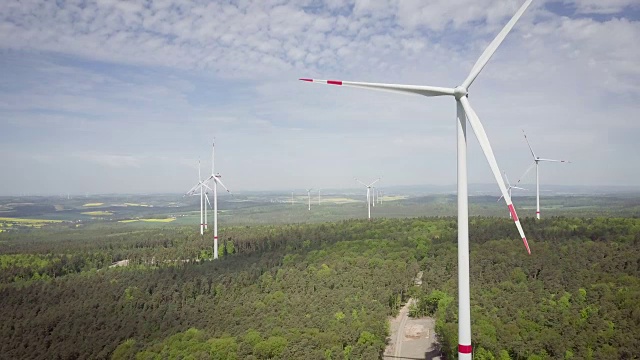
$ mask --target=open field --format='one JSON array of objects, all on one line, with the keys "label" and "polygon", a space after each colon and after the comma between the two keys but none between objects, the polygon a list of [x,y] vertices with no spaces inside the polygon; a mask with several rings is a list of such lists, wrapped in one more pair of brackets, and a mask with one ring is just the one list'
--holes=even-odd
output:
[{"label": "open field", "polygon": [[101,206],[105,203],[98,202],[100,203],[87,203],[82,206],[86,207],[96,207]]},{"label": "open field", "polygon": [[176,220],[176,218],[156,218],[158,219],[150,218],[144,218],[140,219],[136,219],[120,220],[117,222],[122,223],[145,222],[160,223],[167,223],[172,222]]},{"label": "open field", "polygon": [[[184,198],[180,195],[162,195],[92,196],[92,203],[83,198],[75,199],[62,199],[58,197],[0,197],[0,206],[5,225],[0,227],[6,231],[14,223],[23,230],[27,226],[39,227],[43,225],[53,226],[67,222],[81,223],[85,226],[95,224],[127,225],[133,223],[163,226],[168,222],[178,225],[198,226],[199,222],[199,201],[196,197]],[[316,197],[312,197],[311,210],[307,209],[308,205],[307,196],[295,196],[292,205],[290,194],[255,193],[250,195],[220,196],[219,201],[219,219],[221,226],[251,224],[313,223],[366,218],[367,210],[363,192],[342,194],[323,194],[319,206]],[[618,195],[562,195],[544,194],[541,200],[543,218],[561,216],[595,217],[610,216],[632,217],[640,215],[640,193]],[[426,216],[454,216],[456,212],[456,195],[450,194],[412,195],[387,192],[381,203],[372,208],[372,218],[396,218]],[[502,203],[496,201],[498,196],[479,195],[469,197],[470,216],[487,216],[508,217],[508,212]],[[535,217],[535,196],[515,196],[514,201],[520,218]],[[209,211],[211,224],[213,213]],[[87,207],[96,209],[88,211]]]},{"label": "open field", "polygon": [[20,218],[0,217],[0,228],[4,231],[13,230],[17,230],[21,227],[40,228],[46,225],[54,224],[63,222],[62,220],[32,219]]},{"label": "open field", "polygon": [[89,212],[82,212],[81,214],[85,215],[96,216],[106,216],[113,215],[113,212],[107,211],[91,211]]}]

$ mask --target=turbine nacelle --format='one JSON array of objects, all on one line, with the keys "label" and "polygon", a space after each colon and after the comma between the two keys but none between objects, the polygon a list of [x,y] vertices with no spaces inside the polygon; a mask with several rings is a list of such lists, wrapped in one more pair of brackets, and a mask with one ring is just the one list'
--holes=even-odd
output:
[{"label": "turbine nacelle", "polygon": [[456,100],[458,100],[463,97],[468,95],[468,90],[465,88],[461,86],[459,86],[455,88],[454,89],[453,95],[455,96]]}]

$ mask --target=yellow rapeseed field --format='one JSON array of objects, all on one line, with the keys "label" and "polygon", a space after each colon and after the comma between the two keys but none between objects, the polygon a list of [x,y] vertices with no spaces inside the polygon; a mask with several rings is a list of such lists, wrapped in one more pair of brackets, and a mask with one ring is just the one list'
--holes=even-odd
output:
[{"label": "yellow rapeseed field", "polygon": [[36,228],[40,228],[44,225],[55,223],[60,223],[64,221],[60,220],[36,219],[16,218],[0,217],[0,222],[6,227],[11,227],[14,225],[24,226],[28,226]]},{"label": "yellow rapeseed field", "polygon": [[96,216],[104,216],[113,215],[113,212],[107,211],[91,211],[89,212],[83,212],[81,213],[85,215]]}]

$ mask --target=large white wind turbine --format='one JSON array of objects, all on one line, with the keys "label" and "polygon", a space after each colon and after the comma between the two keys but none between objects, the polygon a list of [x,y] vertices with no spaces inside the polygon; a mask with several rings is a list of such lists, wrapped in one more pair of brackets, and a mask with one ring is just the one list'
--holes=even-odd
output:
[{"label": "large white wind turbine", "polygon": [[367,198],[368,216],[369,221],[371,218],[371,190],[373,185],[381,179],[379,178],[377,179],[368,185],[361,181],[356,178],[355,180],[367,188],[367,195],[366,200]]},{"label": "large white wind turbine", "polygon": [[486,133],[479,118],[471,106],[468,97],[469,88],[513,27],[529,6],[533,0],[526,0],[517,12],[485,50],[461,85],[454,88],[427,86],[356,82],[335,80],[321,80],[305,78],[299,80],[310,82],[325,84],[404,93],[421,95],[429,97],[440,96],[454,96],[457,106],[457,165],[458,187],[458,258],[459,304],[459,344],[458,349],[459,359],[471,359],[472,354],[471,337],[470,310],[468,222],[468,203],[466,155],[467,151],[466,136],[466,122],[469,121],[501,191],[524,244],[530,254],[530,249],[498,166]]},{"label": "large white wind turbine", "polygon": [[525,172],[522,176],[517,182],[518,185],[522,179],[528,174],[531,169],[535,166],[536,170],[536,215],[537,219],[540,219],[540,199],[539,176],[539,162],[551,162],[570,163],[570,161],[549,159],[537,157],[532,149],[525,132],[522,130],[526,141],[532,155],[534,161]]}]

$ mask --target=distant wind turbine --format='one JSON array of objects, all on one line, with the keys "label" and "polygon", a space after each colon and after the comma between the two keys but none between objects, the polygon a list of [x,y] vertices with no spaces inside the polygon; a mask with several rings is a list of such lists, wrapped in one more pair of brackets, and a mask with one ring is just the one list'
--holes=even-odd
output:
[{"label": "distant wind turbine", "polygon": [[[506,172],[503,172],[508,187],[507,189],[509,194],[510,198],[512,194],[512,189],[527,190],[524,188],[520,187],[511,185],[507,176]],[[498,202],[503,198],[502,194],[499,199],[497,200]],[[512,217],[511,211],[509,214],[510,218]]]},{"label": "distant wind turbine", "polygon": [[522,130],[526,141],[532,155],[534,161],[525,172],[522,176],[517,182],[518,185],[524,177],[529,173],[531,169],[535,166],[536,170],[536,218],[540,220],[540,199],[539,176],[539,162],[551,162],[570,163],[570,161],[549,159],[537,157],[532,149],[525,132]]},{"label": "distant wind turbine", "polygon": [[321,189],[318,189],[318,205],[322,204],[321,203],[321,196],[320,192],[321,194]]},{"label": "distant wind turbine", "polygon": [[[215,149],[215,141],[212,146],[212,173],[207,179],[202,180],[199,161],[198,174],[199,182],[190,190],[184,195],[194,195],[200,190],[200,201],[201,205],[200,210],[200,232],[202,236],[206,227],[206,207],[204,203],[205,199],[211,208],[211,205],[205,189],[211,190],[213,192],[214,202],[213,206],[214,214],[214,250],[213,248],[214,259],[218,259],[218,236],[217,213],[217,184],[221,185],[228,193],[229,191],[222,182],[220,173],[215,173],[214,167]],[[212,182],[213,188],[209,187],[208,182]]]},{"label": "distant wind turbine", "polygon": [[207,186],[205,181],[202,180],[201,173],[201,165],[199,160],[198,163],[198,183],[189,190],[185,195],[186,196],[196,195],[199,190],[200,198],[200,234],[203,235],[205,226],[204,211],[206,211],[204,204],[204,199],[205,195],[204,192],[204,188],[211,189]]},{"label": "distant wind turbine", "polygon": [[367,197],[368,217],[369,221],[371,218],[371,189],[374,184],[380,180],[380,178],[377,179],[368,185],[361,181],[356,178],[355,179],[356,181],[361,184],[367,188]]},{"label": "distant wind turbine", "polygon": [[212,171],[210,177],[206,180],[207,182],[212,181],[213,183],[214,204],[213,209],[214,207],[214,259],[218,259],[218,232],[217,213],[218,209],[217,192],[217,188],[218,184],[222,186],[229,194],[230,192],[221,180],[221,176],[219,173],[215,173],[214,167],[215,153],[215,138],[212,144]]},{"label": "distant wind turbine", "polygon": [[311,196],[310,194],[313,189],[311,188],[312,189],[307,189],[308,197],[308,209],[310,212]]},{"label": "distant wind turbine", "polygon": [[429,97],[440,96],[452,96],[456,99],[457,115],[457,148],[458,198],[458,250],[459,332],[458,358],[462,360],[470,360],[472,356],[470,306],[469,259],[468,200],[466,122],[469,121],[500,189],[528,253],[530,254],[528,243],[502,177],[485,130],[479,118],[471,106],[468,97],[469,88],[519,19],[530,5],[533,0],[526,0],[513,17],[489,45],[474,65],[469,74],[460,86],[452,88],[425,86],[357,82],[335,80],[321,80],[305,78],[299,80],[310,82],[325,84],[421,95]]}]

